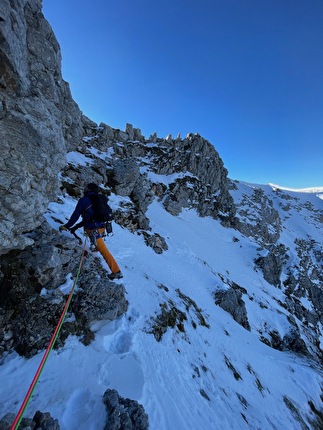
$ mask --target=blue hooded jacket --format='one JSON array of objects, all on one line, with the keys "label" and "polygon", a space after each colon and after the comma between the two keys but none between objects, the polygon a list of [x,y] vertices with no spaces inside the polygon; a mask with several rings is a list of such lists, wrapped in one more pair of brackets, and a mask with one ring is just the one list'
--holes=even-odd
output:
[{"label": "blue hooded jacket", "polygon": [[84,228],[89,229],[103,228],[106,224],[103,222],[98,222],[93,220],[94,216],[94,211],[92,206],[92,202],[90,196],[97,194],[90,191],[85,193],[83,197],[79,200],[69,220],[65,225],[65,227],[70,228],[77,222],[80,216],[82,216],[82,219]]}]

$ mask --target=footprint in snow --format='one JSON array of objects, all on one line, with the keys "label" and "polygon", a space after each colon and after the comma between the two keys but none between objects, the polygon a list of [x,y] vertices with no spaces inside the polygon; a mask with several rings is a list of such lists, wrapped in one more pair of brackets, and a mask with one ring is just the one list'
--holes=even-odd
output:
[{"label": "footprint in snow", "polygon": [[129,352],[131,348],[132,344],[132,336],[127,332],[123,331],[121,332],[116,334],[110,345],[109,351],[110,353],[119,354],[124,354]]}]

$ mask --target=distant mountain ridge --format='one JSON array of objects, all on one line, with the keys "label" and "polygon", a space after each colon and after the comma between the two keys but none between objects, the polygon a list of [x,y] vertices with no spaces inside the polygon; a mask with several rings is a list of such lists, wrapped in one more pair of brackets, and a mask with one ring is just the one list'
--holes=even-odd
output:
[{"label": "distant mountain ridge", "polygon": [[301,188],[295,188],[285,187],[278,185],[270,183],[269,184],[270,186],[275,189],[279,189],[289,191],[296,192],[315,193],[323,193],[323,187],[318,187],[320,186],[315,187]]}]

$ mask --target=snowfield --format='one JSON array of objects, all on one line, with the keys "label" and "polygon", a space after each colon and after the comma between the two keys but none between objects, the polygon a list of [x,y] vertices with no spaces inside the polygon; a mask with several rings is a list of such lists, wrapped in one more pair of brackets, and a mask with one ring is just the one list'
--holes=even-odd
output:
[{"label": "snowfield", "polygon": [[[183,210],[179,216],[173,216],[164,210],[162,203],[156,200],[149,206],[147,215],[153,231],[166,239],[168,250],[159,255],[146,245],[142,235],[134,234],[114,223],[114,235],[106,239],[106,243],[122,269],[129,307],[127,314],[113,322],[101,321],[92,325],[97,337],[89,346],[85,346],[74,336],[69,337],[64,347],[51,353],[24,417],[32,417],[36,410],[46,411],[59,421],[62,430],[103,430],[106,417],[102,396],[106,389],[115,388],[121,396],[136,400],[144,406],[152,430],[275,429],[293,430],[313,427],[310,401],[320,409],[323,381],[321,368],[309,360],[289,352],[282,352],[269,347],[259,340],[259,331],[265,324],[284,334],[288,325],[287,312],[279,303],[284,300],[282,291],[266,282],[261,271],[255,269],[254,261],[261,253],[258,244],[234,230],[222,227],[219,222],[208,217],[200,218],[194,210]],[[12,353],[0,365],[0,417],[9,412],[17,412],[42,357],[43,352],[28,360]],[[243,295],[248,315],[251,331],[245,329],[233,320],[232,316],[214,303],[214,292],[228,287],[233,281],[249,293]],[[182,327],[170,327],[158,343],[151,331],[154,318],[160,313],[162,304],[175,307],[187,315]],[[322,233],[304,221],[304,214],[294,211],[286,222],[283,233],[286,241],[292,243],[295,237],[305,237],[309,231],[318,243],[322,243]],[[54,219],[67,221],[77,201],[60,195],[64,204],[52,203],[46,218],[55,230],[59,225]],[[298,192],[297,197],[306,200],[321,202],[316,195]],[[111,205],[117,207],[120,197],[111,195]],[[241,184],[238,192],[247,192],[247,185]],[[65,288],[72,283],[68,279]]]}]

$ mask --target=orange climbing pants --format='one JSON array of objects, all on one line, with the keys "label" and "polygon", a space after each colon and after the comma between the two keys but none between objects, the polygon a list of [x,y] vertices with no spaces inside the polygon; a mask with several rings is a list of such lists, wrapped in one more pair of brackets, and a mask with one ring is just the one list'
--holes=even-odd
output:
[{"label": "orange climbing pants", "polygon": [[[108,249],[102,237],[103,232],[104,234],[105,228],[100,228],[96,230],[100,233],[100,236],[98,237],[95,236],[97,249],[103,257],[106,262],[108,265],[112,273],[116,273],[116,272],[120,271],[120,269],[114,258]],[[86,229],[85,231],[88,236],[91,236],[91,234],[96,233],[92,230],[90,230]]]}]

